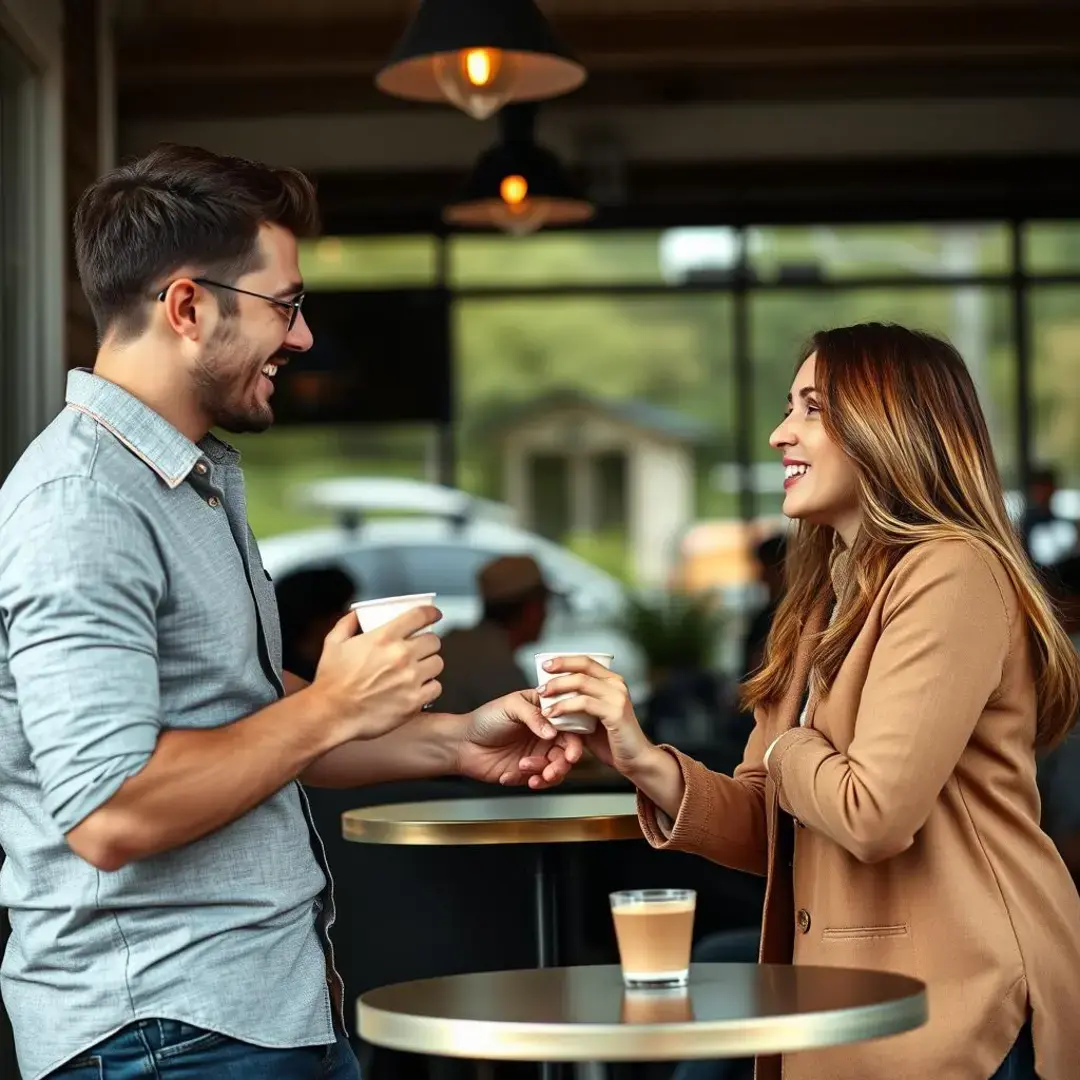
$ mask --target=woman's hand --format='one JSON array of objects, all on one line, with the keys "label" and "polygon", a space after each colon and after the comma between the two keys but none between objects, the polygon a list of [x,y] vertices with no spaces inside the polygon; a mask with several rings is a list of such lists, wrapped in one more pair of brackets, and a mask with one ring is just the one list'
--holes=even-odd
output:
[{"label": "woman's hand", "polygon": [[[627,687],[622,678],[599,663],[584,656],[567,656],[547,661],[544,669],[559,676],[550,680],[542,690],[541,705],[544,717],[552,721],[567,713],[584,713],[596,718],[599,722],[595,733],[583,737],[586,746],[594,755],[629,778],[656,748],[646,737],[635,714]],[[545,707],[547,699],[565,693],[574,695],[564,701]]]},{"label": "woman's hand", "polygon": [[[547,661],[544,669],[555,676],[543,687],[540,701],[543,716],[550,720],[567,713],[586,713],[599,721],[596,731],[583,737],[586,747],[602,761],[614,767],[673,820],[678,816],[686,791],[681,769],[673,755],[652,743],[645,735],[635,714],[625,682],[619,675],[585,656],[566,656]],[[545,707],[545,699],[569,692],[573,697]]]}]

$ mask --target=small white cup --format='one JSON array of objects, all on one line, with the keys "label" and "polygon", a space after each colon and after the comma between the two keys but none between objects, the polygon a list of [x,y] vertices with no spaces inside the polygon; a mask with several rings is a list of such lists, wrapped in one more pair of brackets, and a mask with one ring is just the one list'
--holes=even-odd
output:
[{"label": "small white cup", "polygon": [[[537,677],[537,685],[541,690],[541,706],[544,708],[578,695],[574,693],[559,694],[548,697],[543,695],[542,688],[552,679],[560,676],[544,670],[544,664],[550,660],[576,655],[585,656],[610,669],[614,658],[614,654],[575,652],[571,650],[563,653],[545,653],[535,654]],[[597,718],[584,713],[569,713],[549,718],[549,722],[559,731],[583,734],[591,734],[596,730]]]},{"label": "small white cup", "polygon": [[366,633],[373,631],[412,609],[433,604],[437,593],[424,593],[362,601],[351,605],[351,610],[355,612],[362,630]]}]

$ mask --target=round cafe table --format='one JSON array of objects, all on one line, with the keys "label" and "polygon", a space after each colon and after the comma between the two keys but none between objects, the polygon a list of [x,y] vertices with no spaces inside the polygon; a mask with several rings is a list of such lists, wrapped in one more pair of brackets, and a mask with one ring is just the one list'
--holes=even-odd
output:
[{"label": "round cafe table", "polygon": [[[473,799],[440,800],[369,807],[345,812],[342,817],[344,839],[360,843],[411,845],[494,845],[522,844],[533,846],[534,916],[538,969],[550,969],[558,962],[558,949],[552,853],[555,845],[643,838],[636,814],[636,794],[630,794],[524,793]],[[554,1080],[560,1070],[550,1063],[542,1063],[540,1071],[543,1080]]]},{"label": "round cafe table", "polygon": [[618,965],[470,974],[409,982],[367,992],[358,1001],[358,1031],[368,1042],[395,1050],[471,1060],[571,1062],[673,1061],[772,1055],[853,1043],[915,1029],[927,1021],[926,987],[915,979],[894,974],[854,969],[752,964],[693,964],[688,988],[684,992],[625,990]]},{"label": "round cafe table", "polygon": [[634,794],[525,793],[484,798],[443,800],[375,806],[348,811],[342,815],[343,838],[358,843],[409,845],[495,845],[522,844],[534,846],[534,914],[538,968],[548,968],[557,963],[556,918],[551,857],[552,845],[618,840],[642,839]]}]

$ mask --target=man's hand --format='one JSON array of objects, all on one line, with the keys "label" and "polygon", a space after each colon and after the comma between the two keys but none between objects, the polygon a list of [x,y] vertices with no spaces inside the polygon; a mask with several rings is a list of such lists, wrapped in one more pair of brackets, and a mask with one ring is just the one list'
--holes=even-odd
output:
[{"label": "man's hand", "polygon": [[558,732],[539,712],[539,696],[535,690],[526,690],[499,699],[483,706],[461,720],[465,725],[457,751],[457,771],[468,778],[505,785],[527,784],[532,790],[542,790],[558,785],[581,758],[583,747],[579,735]]},{"label": "man's hand", "polygon": [[357,616],[350,611],[327,636],[313,684],[299,693],[316,696],[327,715],[336,744],[355,739],[372,739],[386,734],[413,718],[442,694],[438,678],[443,668],[440,639],[432,632],[420,633],[441,619],[441,613],[430,605],[410,610],[375,630],[360,636]]}]

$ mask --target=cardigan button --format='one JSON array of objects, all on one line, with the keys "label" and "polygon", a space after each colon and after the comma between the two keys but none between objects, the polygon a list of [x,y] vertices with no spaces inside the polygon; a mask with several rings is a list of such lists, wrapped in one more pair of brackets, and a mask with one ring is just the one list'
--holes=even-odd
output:
[{"label": "cardigan button", "polygon": [[809,932],[811,924],[811,918],[809,912],[804,909],[799,909],[796,916],[797,927],[800,933],[805,934]]}]

